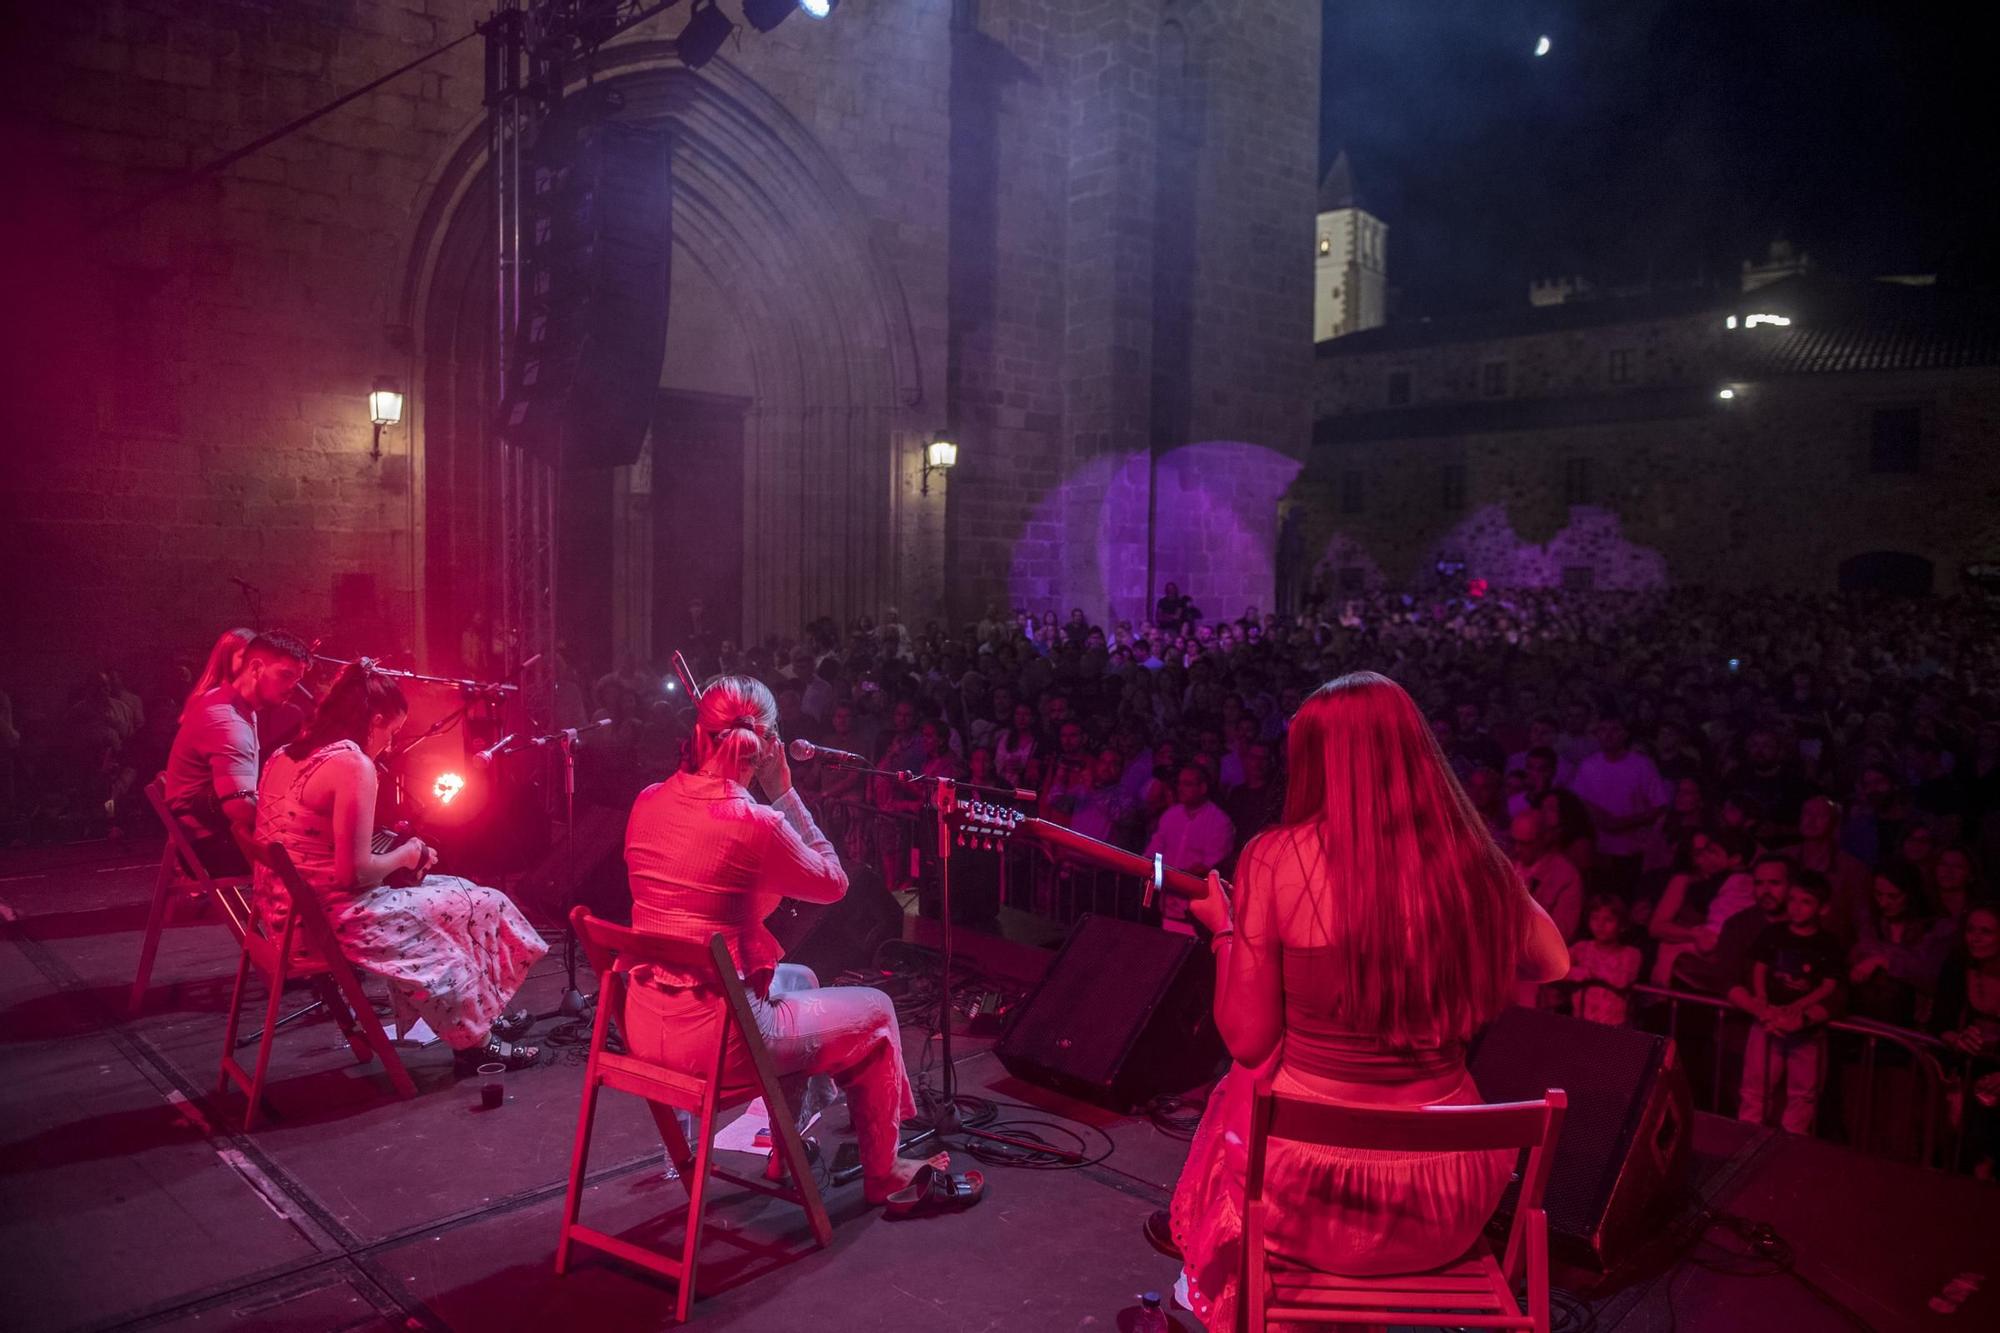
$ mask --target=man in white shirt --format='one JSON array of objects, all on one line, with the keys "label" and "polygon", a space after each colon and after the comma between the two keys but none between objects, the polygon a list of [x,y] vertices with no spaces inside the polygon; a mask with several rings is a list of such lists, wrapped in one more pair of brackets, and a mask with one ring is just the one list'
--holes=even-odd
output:
[{"label": "man in white shirt", "polygon": [[1670,803],[1672,793],[1650,758],[1632,749],[1626,723],[1614,714],[1599,719],[1596,730],[1599,751],[1582,758],[1569,788],[1588,807],[1596,832],[1596,847],[1609,886],[1630,895],[1642,865],[1648,832]]},{"label": "man in white shirt", "polygon": [[1553,825],[1539,810],[1531,808],[1515,815],[1510,824],[1511,853],[1533,898],[1544,908],[1567,942],[1574,939],[1582,918],[1583,882],[1573,863],[1556,848]]},{"label": "man in white shirt", "polygon": [[[1234,846],[1234,828],[1228,816],[1209,799],[1210,783],[1204,769],[1189,763],[1181,767],[1176,778],[1176,803],[1164,812],[1146,850],[1146,856],[1160,855],[1169,866],[1203,877],[1226,860]],[[1185,900],[1168,894],[1161,901],[1164,929],[1193,935]]]}]

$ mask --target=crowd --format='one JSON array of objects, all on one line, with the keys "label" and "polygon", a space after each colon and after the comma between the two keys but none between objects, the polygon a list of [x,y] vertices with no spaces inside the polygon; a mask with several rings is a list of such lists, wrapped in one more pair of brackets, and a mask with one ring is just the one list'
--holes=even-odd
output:
[{"label": "crowd", "polygon": [[[1747,1012],[1753,1025],[1737,1106],[1742,1115],[1805,1129],[1828,1082],[1827,1023],[1857,1017],[1928,1032],[1985,1078],[1963,1102],[1975,1162],[1991,1173],[2000,1082],[2000,924],[1991,898],[2000,835],[2000,616],[1968,601],[1699,593],[1592,594],[1553,590],[1454,596],[1373,594],[1320,605],[1309,615],[1207,613],[1173,587],[1144,622],[991,609],[974,625],[815,621],[794,639],[738,645],[706,632],[686,646],[699,675],[731,671],[761,678],[775,692],[782,734],[868,755],[881,767],[1037,792],[1037,813],[1129,850],[1156,850],[1184,870],[1230,872],[1243,843],[1284,814],[1287,723],[1311,689],[1340,674],[1369,668],[1397,680],[1418,702],[1469,800],[1573,946],[1570,979],[1520,998],[1610,1023],[1630,1020],[1636,983],[1713,995]],[[10,839],[84,835],[134,815],[136,787],[160,768],[201,664],[188,662],[139,695],[109,670],[80,683],[60,716],[20,720],[0,694],[0,798]],[[560,723],[612,716],[603,758],[649,781],[671,764],[686,727],[665,667],[624,660],[600,675],[559,668]],[[846,815],[909,830],[868,844],[893,887],[908,882],[922,795],[906,784],[808,764],[798,784],[836,839]]]},{"label": "crowd", "polygon": [[[755,674],[774,688],[785,733],[872,756],[881,767],[1036,790],[1039,814],[1196,872],[1230,868],[1241,845],[1284,812],[1284,734],[1301,698],[1325,679],[1363,668],[1388,674],[1416,697],[1468,798],[1573,945],[1569,980],[1521,998],[1606,1022],[1627,1022],[1635,982],[1724,998],[1751,1016],[1738,1113],[1807,1130],[1829,1076],[1826,1024],[1860,1017],[1935,1034],[1948,1052],[1979,1060],[2000,1052],[2000,926],[1989,891],[2000,845],[2000,621],[1988,607],[1958,602],[1693,593],[1588,594],[1554,591],[1455,597],[1363,596],[1303,619],[1258,611],[1210,618],[1173,591],[1145,623],[991,610],[974,626],[815,622],[796,641],[705,645],[699,667]],[[892,781],[823,769],[800,775],[820,807],[913,814],[921,795]],[[591,704],[639,720],[662,692],[665,674],[626,666],[594,682]],[[1996,1074],[1964,1101],[1978,1171],[1992,1172]],[[909,876],[905,842],[882,858],[892,884]]]}]

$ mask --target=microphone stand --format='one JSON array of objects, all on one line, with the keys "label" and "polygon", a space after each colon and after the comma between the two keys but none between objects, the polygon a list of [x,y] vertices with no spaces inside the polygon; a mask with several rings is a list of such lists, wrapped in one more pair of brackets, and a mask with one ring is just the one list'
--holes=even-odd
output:
[{"label": "microphone stand", "polygon": [[[954,779],[856,766],[849,770],[929,787],[929,802],[937,838],[941,925],[943,938],[941,990],[938,1023],[941,1046],[942,1090],[939,1098],[927,1098],[930,1112],[915,1119],[924,1129],[901,1146],[906,1148],[925,1141],[955,1135],[1001,1145],[1039,1156],[1052,1156],[1071,1164],[1082,1163],[1083,1155],[1040,1142],[993,1133],[965,1125],[959,1115],[957,1087],[952,1045],[954,936],[950,884],[951,834],[949,817],[956,806],[960,785]],[[967,785],[965,790],[1009,800],[1019,799],[1017,788],[995,789]]]},{"label": "microphone stand", "polygon": [[560,902],[561,927],[563,931],[566,986],[557,1010],[553,1016],[576,1018],[589,1014],[596,997],[584,997],[578,983],[578,954],[574,929],[570,925],[568,913],[574,904],[575,768],[575,750],[580,733],[595,727],[564,729],[538,736],[521,738],[495,751],[496,759],[524,749],[534,748],[553,743],[558,746],[562,758],[564,775],[565,832],[563,880]]}]

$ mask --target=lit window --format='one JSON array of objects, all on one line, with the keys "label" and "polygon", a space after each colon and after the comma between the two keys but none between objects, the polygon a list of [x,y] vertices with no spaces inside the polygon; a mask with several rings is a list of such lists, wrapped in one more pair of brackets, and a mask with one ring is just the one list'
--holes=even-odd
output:
[{"label": "lit window", "polygon": [[1318,253],[1323,256],[1330,255],[1332,247],[1330,235],[1321,235],[1318,242]]}]

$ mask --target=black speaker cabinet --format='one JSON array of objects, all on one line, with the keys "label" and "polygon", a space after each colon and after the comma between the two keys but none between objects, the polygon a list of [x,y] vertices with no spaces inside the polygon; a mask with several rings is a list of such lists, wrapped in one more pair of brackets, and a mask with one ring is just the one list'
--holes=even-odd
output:
[{"label": "black speaker cabinet", "polygon": [[[1489,1102],[1534,1100],[1553,1087],[1565,1090],[1569,1102],[1545,1196],[1553,1253],[1567,1261],[1604,1271],[1616,1265],[1646,1233],[1660,1211],[1680,1201],[1687,1187],[1692,1111],[1688,1078],[1670,1038],[1518,1007],[1507,1010],[1477,1037],[1471,1055],[1471,1070],[1483,1098]],[[1512,1220],[1518,1185],[1510,1187],[1495,1220],[1496,1228]]]},{"label": "black speaker cabinet", "polygon": [[1039,986],[1013,1011],[995,1051],[1004,1067],[1017,1078],[1113,1109],[1127,1111],[1162,1093],[1185,1091],[1213,1077],[1223,1052],[1212,1015],[1214,966],[1205,947],[1195,938],[1088,913],[1078,920]]}]

